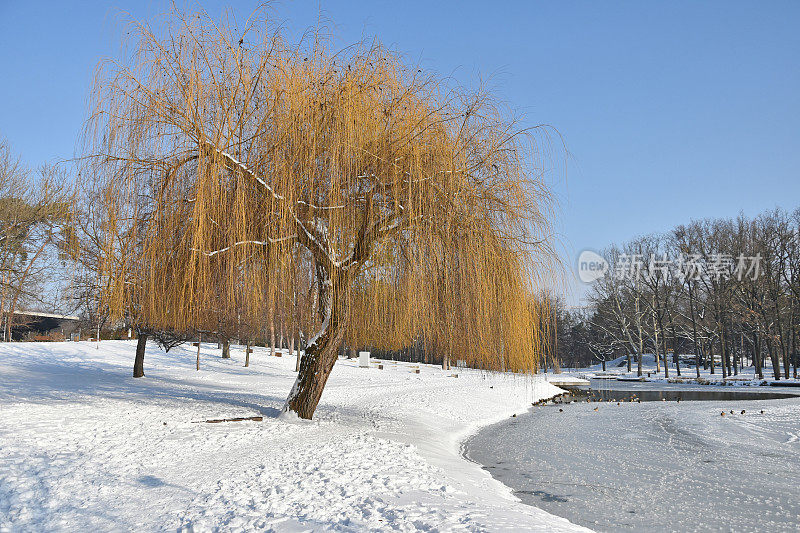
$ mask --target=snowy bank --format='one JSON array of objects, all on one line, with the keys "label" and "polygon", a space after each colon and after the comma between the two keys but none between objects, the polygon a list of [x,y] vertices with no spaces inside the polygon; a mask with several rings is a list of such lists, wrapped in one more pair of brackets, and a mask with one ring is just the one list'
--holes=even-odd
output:
[{"label": "snowy bank", "polygon": [[642,376],[638,375],[636,356],[631,356],[631,364],[632,370],[628,373],[626,357],[622,356],[606,362],[606,370],[602,371],[602,362],[585,368],[569,369],[572,374],[589,379],[597,378],[660,383],[721,386],[756,387],[772,386],[781,387],[800,387],[800,379],[790,378],[777,380],[773,378],[772,366],[762,369],[763,378],[758,378],[755,367],[747,366],[738,369],[738,373],[723,378],[722,369],[718,362],[713,374],[710,369],[701,368],[699,379],[695,367],[686,364],[687,356],[682,356],[681,375],[677,373],[670,358],[669,377],[665,373],[663,363],[657,366],[654,354],[643,354]]},{"label": "snowy bank", "polygon": [[[189,531],[228,530],[370,530],[573,531],[581,528],[539,509],[521,504],[507,488],[459,454],[462,441],[481,427],[524,411],[535,401],[561,391],[545,381],[459,369],[450,371],[422,364],[418,375],[409,364],[386,362],[383,370],[358,368],[356,361],[339,360],[312,423],[278,416],[294,377],[294,357],[269,357],[264,349],[255,348],[250,368],[243,368],[243,349],[231,348],[232,360],[221,359],[215,345],[203,344],[201,371],[194,370],[195,348],[177,347],[167,354],[148,346],[143,380],[130,377],[135,346],[132,341],[103,341],[98,349],[90,343],[18,343],[0,344],[0,530],[184,530]],[[263,421],[208,424],[204,420],[263,415]]]}]

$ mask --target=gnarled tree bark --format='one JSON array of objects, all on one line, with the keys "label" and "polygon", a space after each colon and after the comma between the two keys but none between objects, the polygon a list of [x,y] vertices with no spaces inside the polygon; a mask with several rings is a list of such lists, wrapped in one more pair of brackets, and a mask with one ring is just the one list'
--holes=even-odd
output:
[{"label": "gnarled tree bark", "polygon": [[323,324],[316,338],[309,343],[300,361],[299,373],[284,406],[284,411],[291,411],[296,413],[299,418],[311,419],[316,409],[328,378],[338,358],[338,351],[343,341],[347,319],[347,308],[342,293],[342,283],[347,283],[347,276],[337,275],[337,280],[333,279],[326,269],[318,264],[317,275],[320,291],[320,311],[323,315]]}]

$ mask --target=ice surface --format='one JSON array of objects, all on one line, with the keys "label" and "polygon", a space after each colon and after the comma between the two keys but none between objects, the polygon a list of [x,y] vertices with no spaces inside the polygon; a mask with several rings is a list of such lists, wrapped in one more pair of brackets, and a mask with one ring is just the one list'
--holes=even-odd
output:
[{"label": "ice surface", "polygon": [[[487,466],[494,476],[511,487],[522,500],[599,531],[635,530],[640,531],[798,531],[800,521],[800,399],[715,402],[585,403],[536,407],[529,413],[483,430],[467,442],[468,456]],[[709,387],[694,387],[708,392]]]}]

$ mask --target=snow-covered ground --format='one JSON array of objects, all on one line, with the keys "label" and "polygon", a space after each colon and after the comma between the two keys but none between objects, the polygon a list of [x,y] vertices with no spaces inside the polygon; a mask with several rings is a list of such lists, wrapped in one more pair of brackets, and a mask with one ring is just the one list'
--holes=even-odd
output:
[{"label": "snow-covered ground", "polygon": [[[145,362],[146,379],[132,379],[133,341],[103,341],[98,348],[90,343],[0,343],[0,531],[87,531],[120,530],[248,531],[367,530],[574,531],[582,528],[516,500],[511,491],[460,455],[461,441],[481,427],[526,410],[535,401],[561,391],[543,380],[487,374],[463,369],[447,371],[421,364],[419,375],[407,364],[386,363],[383,370],[357,368],[357,361],[339,360],[312,422],[278,416],[294,378],[294,357],[269,357],[264,349],[256,349],[249,368],[243,368],[244,350],[234,347],[230,361],[221,359],[215,345],[203,345],[201,371],[194,370],[195,348],[179,346],[167,354],[149,345]],[[207,419],[263,415],[263,421],[208,424]]]}]

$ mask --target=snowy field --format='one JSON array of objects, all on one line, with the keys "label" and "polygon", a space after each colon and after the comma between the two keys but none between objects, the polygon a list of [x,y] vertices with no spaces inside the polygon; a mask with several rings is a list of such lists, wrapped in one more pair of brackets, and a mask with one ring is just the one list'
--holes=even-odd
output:
[{"label": "snowy field", "polygon": [[[535,407],[532,412],[483,430],[467,442],[469,456],[487,466],[494,476],[515,489],[517,495],[527,502],[598,531],[799,531],[800,519],[800,397],[796,399],[620,403],[580,403]],[[725,391],[729,387],[719,387],[617,382],[613,386],[640,391],[661,388],[672,390]],[[766,392],[776,392],[774,387],[759,387]]]},{"label": "snowy field", "polygon": [[[131,378],[135,346],[133,341],[103,341],[98,349],[91,343],[2,343],[0,351],[0,531],[102,531],[107,530],[252,531],[365,530],[572,531],[582,529],[532,506],[524,505],[480,467],[461,458],[460,443],[481,427],[525,411],[535,400],[561,392],[543,381],[421,365],[420,375],[408,365],[387,363],[382,370],[357,368],[357,361],[339,360],[312,423],[278,416],[294,378],[294,357],[269,357],[263,348],[256,348],[249,368],[243,368],[244,350],[234,347],[230,361],[221,359],[215,344],[203,345],[201,371],[194,370],[195,348],[179,346],[167,354],[149,345],[145,361],[146,379]],[[263,421],[208,424],[206,419],[263,415]]]}]

